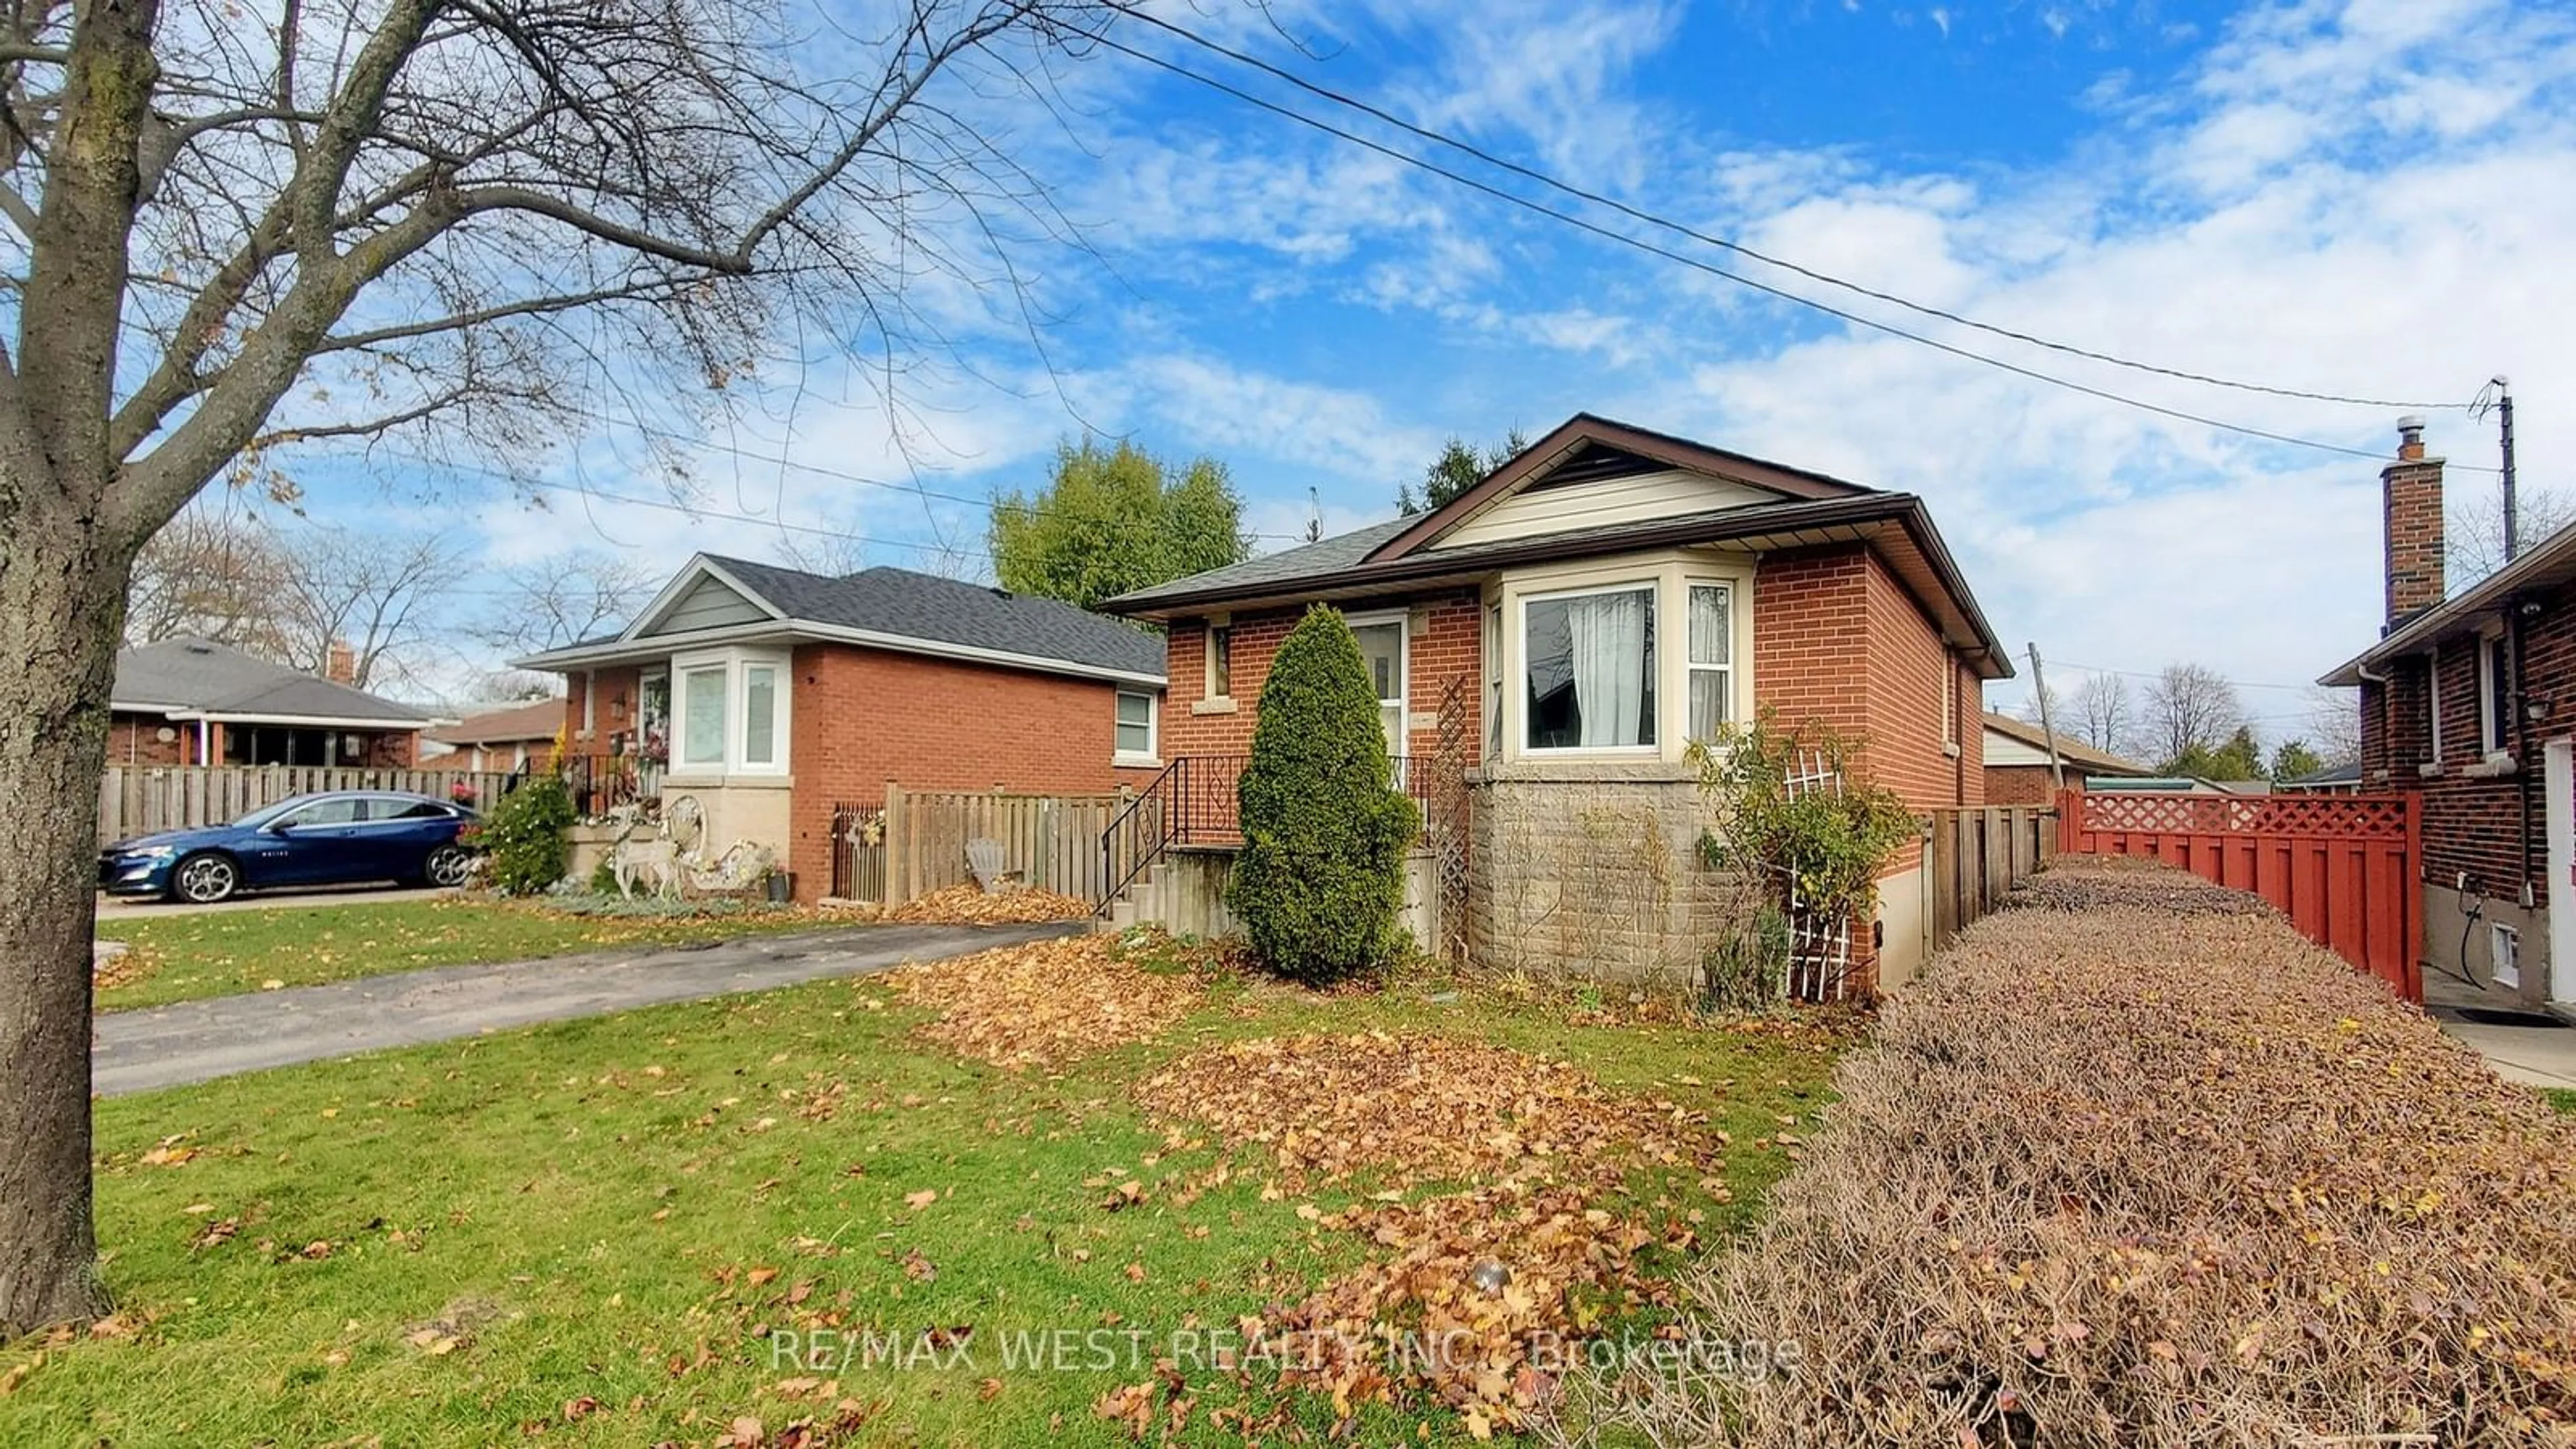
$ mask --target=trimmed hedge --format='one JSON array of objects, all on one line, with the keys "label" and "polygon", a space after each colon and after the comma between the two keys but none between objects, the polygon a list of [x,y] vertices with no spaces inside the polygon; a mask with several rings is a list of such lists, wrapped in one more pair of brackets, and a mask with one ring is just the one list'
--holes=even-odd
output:
[{"label": "trimmed hedge", "polygon": [[2307,942],[2267,906],[2176,872],[2079,866],[2048,871],[2022,904],[1975,925],[1887,1010],[1876,1043],[1843,1062],[1829,1128],[1775,1193],[1764,1228],[1696,1277],[1688,1342],[1797,1342],[1796,1369],[1753,1379],[1700,1366],[1576,1379],[1559,1437],[1586,1442],[1614,1424],[1655,1444],[2566,1444],[2576,1417],[2576,1128],[2369,978]]},{"label": "trimmed hedge", "polygon": [[1280,975],[1311,982],[1328,982],[1388,964],[1405,948],[1398,918],[1402,905],[1404,852],[1421,826],[1416,806],[1395,788],[1376,695],[1353,632],[1337,611],[1317,606],[1286,636],[1275,655],[1263,689],[1249,763],[1238,783],[1239,819],[1245,842],[1228,889],[1228,905],[1243,925],[1257,960]]}]

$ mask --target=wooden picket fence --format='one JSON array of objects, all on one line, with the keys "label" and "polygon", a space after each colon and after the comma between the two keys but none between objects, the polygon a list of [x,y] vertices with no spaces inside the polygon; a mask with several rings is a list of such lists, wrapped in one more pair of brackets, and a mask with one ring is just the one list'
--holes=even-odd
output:
[{"label": "wooden picket fence", "polygon": [[509,772],[301,766],[108,766],[100,784],[98,823],[102,843],[158,832],[224,823],[256,809],[302,794],[345,789],[393,790],[450,800],[459,781],[471,789],[477,806],[487,807],[507,791],[513,777]]},{"label": "wooden picket fence", "polygon": [[[1110,886],[1108,871],[1125,867],[1102,849],[1102,837],[1127,800],[1119,794],[1061,796],[963,791],[912,791],[889,782],[884,799],[881,844],[836,841],[836,850],[848,851],[847,878],[854,885],[881,880],[883,903],[897,904],[973,879],[966,854],[968,841],[989,838],[1002,846],[1004,871],[1026,886],[1090,900],[1100,899]],[[864,817],[855,807],[845,807],[852,822]]]},{"label": "wooden picket fence", "polygon": [[2056,808],[2041,806],[1954,808],[1933,812],[1928,849],[1931,881],[1931,943],[1934,949],[1947,945],[1957,932],[1996,908],[2013,887],[2025,881],[2061,849]]}]

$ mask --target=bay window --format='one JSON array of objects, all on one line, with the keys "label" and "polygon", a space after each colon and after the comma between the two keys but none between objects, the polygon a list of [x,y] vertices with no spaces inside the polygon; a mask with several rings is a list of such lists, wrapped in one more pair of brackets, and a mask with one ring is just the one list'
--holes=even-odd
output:
[{"label": "bay window", "polygon": [[677,758],[682,766],[722,768],[726,758],[726,666],[720,662],[681,670],[680,747]]},{"label": "bay window", "polygon": [[1693,583],[1689,586],[1688,739],[1704,742],[1717,738],[1720,726],[1732,720],[1732,664],[1733,590],[1727,583]]},{"label": "bay window", "polygon": [[1651,749],[1656,743],[1655,584],[1647,583],[1525,599],[1522,612],[1525,719],[1524,747],[1532,751],[1564,749]]},{"label": "bay window", "polygon": [[736,649],[675,658],[669,689],[676,699],[669,752],[671,768],[679,774],[705,776],[784,775],[788,766],[788,660],[782,652]]},{"label": "bay window", "polygon": [[744,671],[744,740],[742,762],[749,767],[775,768],[777,762],[777,667],[769,664],[746,664]]},{"label": "bay window", "polygon": [[1487,759],[1545,761],[1579,769],[1595,763],[1620,773],[1653,763],[1680,767],[1689,743],[1717,739],[1727,726],[1747,719],[1754,690],[1751,620],[1754,604],[1752,560],[1709,551],[1676,550],[1513,570],[1488,583],[1482,605]]}]

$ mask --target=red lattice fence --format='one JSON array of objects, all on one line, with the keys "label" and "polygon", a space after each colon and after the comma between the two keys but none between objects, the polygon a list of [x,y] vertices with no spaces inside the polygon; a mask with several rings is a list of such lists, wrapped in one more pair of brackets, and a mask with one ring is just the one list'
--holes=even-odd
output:
[{"label": "red lattice fence", "polygon": [[2408,1000],[2421,1003],[2420,802],[2412,795],[2326,797],[2193,795],[2067,790],[2058,795],[2059,849],[2071,853],[2155,858],[2224,885],[2258,894],[2283,911],[2305,935],[2386,982]]}]

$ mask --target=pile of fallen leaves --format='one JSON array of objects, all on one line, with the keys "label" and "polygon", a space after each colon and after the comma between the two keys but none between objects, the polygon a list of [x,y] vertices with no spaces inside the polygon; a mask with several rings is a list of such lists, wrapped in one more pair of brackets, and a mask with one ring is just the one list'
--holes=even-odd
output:
[{"label": "pile of fallen leaves", "polygon": [[[1385,1253],[1244,1327],[1277,1348],[1257,1360],[1279,1386],[1326,1394],[1345,1421],[1365,1401],[1445,1404],[1475,1437],[1525,1423],[1553,1397],[1563,1354],[1614,1319],[1672,1301],[1671,1289],[1640,1260],[1653,1247],[1685,1252],[1696,1244],[1696,1211],[1631,1194],[1628,1173],[1652,1165],[1714,1178],[1723,1135],[1707,1130],[1704,1116],[1667,1102],[1616,1095],[1570,1064],[1434,1034],[1374,1034],[1239,1041],[1191,1055],[1142,1082],[1136,1096],[1181,1145],[1204,1126],[1231,1148],[1262,1147],[1276,1163],[1262,1196],[1273,1200],[1339,1184],[1375,1190],[1343,1210],[1297,1209],[1317,1230],[1356,1233]],[[1134,1391],[1103,1399],[1102,1415],[1134,1420]],[[1466,1185],[1408,1201],[1408,1189],[1434,1184]]]},{"label": "pile of fallen leaves", "polygon": [[1094,904],[1081,898],[1038,889],[1023,889],[988,893],[973,882],[939,889],[881,913],[880,920],[912,924],[1012,924],[1084,919],[1095,914]]},{"label": "pile of fallen leaves", "polygon": [[1190,973],[1150,973],[1128,959],[1117,936],[1089,934],[1001,948],[943,961],[903,966],[885,977],[905,998],[941,1013],[919,1033],[964,1055],[1012,1069],[1057,1066],[1110,1048],[1150,1038],[1185,1016],[1201,998],[1202,986]]},{"label": "pile of fallen leaves", "polygon": [[1777,1191],[1760,1236],[1692,1284],[1694,1338],[1798,1342],[1797,1370],[1758,1377],[1633,1373],[1577,1383],[1569,1436],[1615,1425],[1656,1444],[1962,1443],[2576,1444],[2576,1128],[2364,974],[2304,940],[2278,915],[2180,872],[2058,871],[2047,909],[2004,910],[1964,933],[1886,1013],[1875,1045],[1843,1060],[1831,1126]]}]

